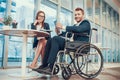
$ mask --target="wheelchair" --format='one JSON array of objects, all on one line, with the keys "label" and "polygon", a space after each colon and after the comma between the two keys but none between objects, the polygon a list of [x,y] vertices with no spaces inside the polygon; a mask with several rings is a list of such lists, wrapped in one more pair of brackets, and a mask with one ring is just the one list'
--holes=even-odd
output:
[{"label": "wheelchair", "polygon": [[[66,39],[65,48],[64,50],[60,50],[57,55],[56,60],[53,67],[52,74],[52,75],[56,75],[60,70],[61,68],[62,76],[65,80],[67,80],[72,76],[70,75],[76,74],[80,75],[82,77],[87,79],[91,79],[97,77],[100,73],[102,71],[103,63],[103,57],[101,52],[99,48],[93,44],[91,44],[91,38],[92,32],[93,30],[97,31],[97,29],[93,28],[92,28],[90,32],[90,35],[85,35],[83,36],[88,36],[89,38],[89,42],[79,41],[74,41],[70,39],[73,39],[75,33],[72,34],[72,37],[68,39],[66,35]],[[70,59],[69,60],[71,61],[65,60],[65,58],[66,54]]]}]

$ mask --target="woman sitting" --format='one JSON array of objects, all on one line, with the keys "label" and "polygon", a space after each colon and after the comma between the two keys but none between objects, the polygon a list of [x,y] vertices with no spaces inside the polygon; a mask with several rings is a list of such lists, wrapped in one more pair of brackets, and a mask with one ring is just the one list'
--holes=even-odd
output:
[{"label": "woman sitting", "polygon": [[[33,68],[32,69],[36,67],[37,67],[37,62],[40,55],[41,55],[41,61],[43,59],[44,55],[44,51],[47,39],[50,38],[50,34],[48,37],[34,37],[34,40],[33,47],[35,50],[36,55],[35,56],[33,60],[31,65],[29,65],[29,68]],[[34,23],[31,24],[31,29],[34,29],[40,31],[41,29],[50,30],[49,25],[49,24],[44,22],[45,20],[45,13],[42,11],[38,11],[37,15],[36,16],[36,21],[35,19]]]}]

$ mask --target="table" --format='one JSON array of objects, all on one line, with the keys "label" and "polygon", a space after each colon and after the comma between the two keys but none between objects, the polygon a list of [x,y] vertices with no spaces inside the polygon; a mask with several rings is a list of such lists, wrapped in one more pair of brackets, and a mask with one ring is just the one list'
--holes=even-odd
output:
[{"label": "table", "polygon": [[[27,45],[27,38],[30,37],[36,37],[34,36],[41,37],[46,37],[50,34],[47,32],[46,31],[46,30],[36,31],[38,30],[24,29],[6,29],[4,30],[0,30],[0,34],[11,36],[16,36],[23,37],[23,41],[22,52],[22,63],[21,68],[22,66],[21,71],[22,69],[21,73],[22,71],[21,76],[19,73],[18,75],[22,77],[28,77],[30,76],[26,75],[26,59]],[[47,31],[48,31],[49,30],[47,30]]]}]

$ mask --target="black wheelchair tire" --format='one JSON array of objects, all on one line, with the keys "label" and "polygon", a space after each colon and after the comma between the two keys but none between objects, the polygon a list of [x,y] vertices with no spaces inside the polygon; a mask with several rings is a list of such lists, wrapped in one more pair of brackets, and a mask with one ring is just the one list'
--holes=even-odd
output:
[{"label": "black wheelchair tire", "polygon": [[62,71],[62,76],[65,80],[69,80],[70,76],[71,78],[72,72],[71,74],[71,70],[68,66],[68,68],[64,68]]},{"label": "black wheelchair tire", "polygon": [[[99,70],[94,74],[93,75],[88,75],[88,74],[86,74],[86,73],[82,72],[81,67],[79,68],[79,66],[78,65],[74,64],[74,67],[75,67],[77,73],[82,77],[87,79],[91,79],[94,78],[100,74],[100,72],[102,71],[102,68],[103,68],[103,57],[101,52],[99,48],[92,44],[84,44],[83,46],[80,47],[80,48],[78,48],[78,50],[75,52],[78,53],[77,51],[84,50],[85,48],[89,46],[92,47],[98,51],[98,53],[101,59],[101,64],[100,64],[100,67]],[[78,58],[78,57],[75,57],[75,58]],[[84,53],[83,56],[84,56]],[[75,62],[72,62],[75,63]],[[82,52],[82,51],[81,51]],[[78,62],[77,62],[78,63]],[[79,68],[79,69],[78,69]]]}]

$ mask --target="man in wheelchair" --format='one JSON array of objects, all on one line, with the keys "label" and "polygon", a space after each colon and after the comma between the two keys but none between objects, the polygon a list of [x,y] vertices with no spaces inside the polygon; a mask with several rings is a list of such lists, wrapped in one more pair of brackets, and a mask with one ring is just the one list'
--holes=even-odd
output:
[{"label": "man in wheelchair", "polygon": [[[89,21],[84,19],[84,10],[80,8],[76,8],[75,11],[75,20],[77,23],[72,26],[68,26],[64,27],[61,23],[56,23],[56,30],[57,31],[58,33],[58,36],[53,36],[55,37],[51,38],[48,40],[46,45],[44,58],[42,63],[44,63],[40,66],[38,67],[40,68],[34,69],[33,70],[38,72],[40,73],[44,72],[47,73],[51,73],[53,68],[53,66],[55,62],[57,54],[60,50],[64,50],[65,46],[65,38],[62,37],[65,37],[65,33],[68,32],[77,33],[81,33],[85,34],[84,33],[88,35],[90,34],[91,27]],[[75,34],[73,38],[75,42],[76,41],[83,41],[87,42],[89,41],[89,37],[82,36]],[[61,30],[59,29],[62,29],[66,31],[66,32],[59,33],[59,31],[58,32],[57,30]]]}]

